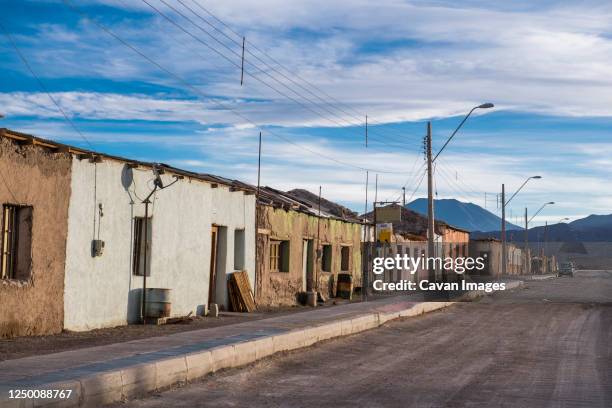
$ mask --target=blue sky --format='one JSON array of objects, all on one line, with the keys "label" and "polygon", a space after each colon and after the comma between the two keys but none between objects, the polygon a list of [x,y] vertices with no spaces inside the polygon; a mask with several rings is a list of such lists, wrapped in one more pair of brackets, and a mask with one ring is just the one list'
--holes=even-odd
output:
[{"label": "blue sky", "polygon": [[[47,88],[95,150],[256,182],[258,132],[263,129],[262,183],[281,189],[304,188],[316,191],[321,184],[325,196],[362,212],[365,196],[365,168],[371,169],[370,181],[378,171],[378,199],[396,199],[404,184],[410,198],[423,197],[426,185],[418,183],[423,173],[422,140],[428,119],[433,123],[434,149],[439,148],[467,111],[483,102],[494,102],[497,108],[476,113],[441,155],[436,168],[437,198],[455,198],[485,206],[496,213],[495,197],[504,182],[511,193],[527,176],[541,175],[544,179],[531,182],[511,204],[510,215],[536,211],[543,202],[556,201],[536,218],[535,225],[568,217],[575,219],[592,213],[611,214],[612,193],[608,187],[612,171],[612,5],[607,1],[377,1],[307,1],[103,0],[71,1],[77,12],[61,1],[4,1],[0,21]],[[23,64],[5,34],[0,33],[0,112],[6,116],[0,126],[86,147],[88,143],[69,125]],[[161,70],[102,30],[95,22],[106,27],[165,69]],[[240,45],[243,34],[247,39],[245,84],[240,86]],[[369,116],[369,148],[364,148],[364,115]]]}]

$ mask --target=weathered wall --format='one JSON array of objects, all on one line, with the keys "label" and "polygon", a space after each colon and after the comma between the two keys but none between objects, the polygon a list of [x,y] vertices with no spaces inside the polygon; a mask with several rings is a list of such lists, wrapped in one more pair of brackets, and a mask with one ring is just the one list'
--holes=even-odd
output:
[{"label": "weathered wall", "polygon": [[31,254],[32,258],[30,279],[26,281],[16,281],[0,280],[0,337],[49,334],[61,332],[63,323],[63,291],[68,209],[68,203],[70,195],[70,175],[71,159],[67,153],[53,153],[46,149],[34,146],[19,146],[8,139],[0,138],[0,204],[6,203],[33,206],[32,239]]},{"label": "weathered wall", "polygon": [[[94,165],[88,161],[75,159],[73,163],[72,198],[70,205],[65,292],[65,328],[72,330],[83,330],[120,325],[139,320],[140,298],[143,277],[132,274],[133,218],[144,215],[145,207],[142,201],[152,189],[153,172],[147,168],[130,169],[121,162],[106,160]],[[245,267],[254,285],[255,197],[238,191],[230,192],[227,186],[219,185],[216,189],[204,181],[185,179],[156,193],[149,208],[152,219],[151,258],[151,276],[147,277],[147,288],[171,288],[172,316],[178,316],[201,312],[208,299],[212,224],[222,226],[224,247],[219,249],[217,293],[226,294],[225,279],[234,270],[234,229],[245,229]],[[98,204],[102,204],[104,216],[100,220],[99,238],[105,241],[104,255],[95,258],[91,257],[91,241],[94,236],[94,226],[98,224],[97,214]],[[161,177],[167,185],[174,179],[168,173]],[[225,303],[227,299],[217,299],[217,303]]]},{"label": "weathered wall", "polygon": [[501,276],[502,270],[502,248],[500,242],[492,241],[470,241],[469,248],[470,256],[474,258],[481,256],[481,253],[487,253],[487,263],[488,267],[482,271],[475,270],[470,273],[474,275],[483,275],[497,277]]},{"label": "weathered wall", "polygon": [[467,256],[468,254],[469,233],[446,226],[441,228],[444,252],[443,256],[449,256],[454,258]]},{"label": "weathered wall", "polygon": [[523,273],[524,263],[525,262],[524,255],[522,249],[515,246],[511,244],[507,244],[507,254],[508,262],[506,271],[508,275],[518,275]]},{"label": "weathered wall", "polygon": [[[258,242],[258,267],[257,298],[258,304],[266,306],[291,305],[296,303],[298,293],[303,291],[305,286],[303,276],[303,239],[313,239],[313,270],[318,278],[318,290],[329,296],[335,296],[335,284],[337,276],[341,271],[341,249],[342,245],[351,247],[350,253],[349,272],[353,277],[354,286],[360,286],[362,273],[361,268],[361,225],[332,219],[320,218],[296,211],[288,211],[267,206],[258,206],[259,227]],[[290,240],[290,265],[289,272],[269,272],[269,243],[270,239]],[[332,244],[332,265],[331,272],[321,271],[321,260],[316,258],[317,248],[321,249],[323,244]]]}]

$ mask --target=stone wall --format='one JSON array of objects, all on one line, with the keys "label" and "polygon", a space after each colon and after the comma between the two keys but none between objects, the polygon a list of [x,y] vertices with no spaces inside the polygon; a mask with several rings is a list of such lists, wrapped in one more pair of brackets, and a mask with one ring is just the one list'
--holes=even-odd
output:
[{"label": "stone wall", "polygon": [[[304,240],[310,240],[312,244],[312,270],[315,277],[315,288],[328,297],[335,297],[337,277],[338,273],[350,273],[353,277],[354,286],[361,286],[361,225],[334,219],[322,218],[300,212],[265,206],[258,206],[257,272],[256,293],[257,301],[260,306],[269,306],[292,305],[297,303],[299,294],[306,289],[306,285],[303,266],[304,258]],[[270,244],[271,240],[289,240],[289,270],[285,272],[270,272]],[[317,249],[322,250],[324,245],[331,245],[332,258],[330,272],[323,271],[321,257],[317,256]],[[342,247],[350,248],[348,271],[341,271],[341,255]]]}]

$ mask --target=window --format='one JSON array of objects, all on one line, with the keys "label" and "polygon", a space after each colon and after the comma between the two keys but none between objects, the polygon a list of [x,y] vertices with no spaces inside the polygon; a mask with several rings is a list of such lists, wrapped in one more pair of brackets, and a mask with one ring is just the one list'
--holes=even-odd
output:
[{"label": "window", "polygon": [[270,272],[289,272],[289,257],[290,241],[286,240],[270,240]]},{"label": "window", "polygon": [[236,229],[234,232],[234,270],[238,270],[240,271],[244,269],[245,265],[245,229]]},{"label": "window", "polygon": [[[341,249],[341,271],[349,271],[350,263],[350,247],[346,246],[342,246]],[[401,252],[401,246],[399,249]]]},{"label": "window", "polygon": [[4,279],[28,280],[31,275],[31,249],[32,231],[33,207],[7,204],[3,205],[2,226],[2,251],[0,265],[1,265],[0,278]]},{"label": "window", "polygon": [[328,244],[324,245],[323,244],[322,257],[321,261],[322,261],[321,267],[322,271],[327,272],[331,272],[332,270],[332,245]]},{"label": "window", "polygon": [[147,244],[146,271],[146,275],[150,277],[151,265],[151,249],[152,227],[152,218],[150,217],[146,219],[143,217],[135,217],[134,220],[133,257],[133,275],[144,276],[145,260],[145,225],[147,230]]}]

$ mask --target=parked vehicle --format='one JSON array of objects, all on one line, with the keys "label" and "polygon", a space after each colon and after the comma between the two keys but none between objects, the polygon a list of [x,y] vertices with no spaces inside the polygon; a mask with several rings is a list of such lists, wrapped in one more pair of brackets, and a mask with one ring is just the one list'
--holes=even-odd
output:
[{"label": "parked vehicle", "polygon": [[574,277],[575,267],[573,262],[563,262],[559,264],[558,275],[560,277],[565,275],[567,276]]}]

